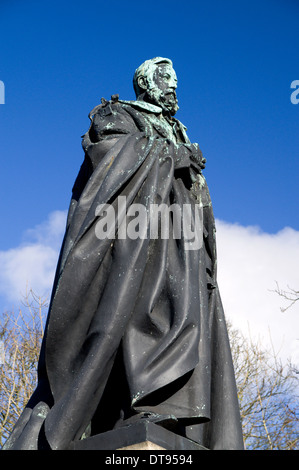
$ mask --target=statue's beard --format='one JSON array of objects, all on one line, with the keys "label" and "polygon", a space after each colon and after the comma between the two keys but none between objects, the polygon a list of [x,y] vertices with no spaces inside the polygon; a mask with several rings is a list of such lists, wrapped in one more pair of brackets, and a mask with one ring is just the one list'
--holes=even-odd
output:
[{"label": "statue's beard", "polygon": [[165,112],[169,112],[171,116],[175,115],[179,108],[178,103],[176,92],[172,89],[168,90],[165,92],[156,87],[148,89],[146,93],[145,100],[161,107]]}]

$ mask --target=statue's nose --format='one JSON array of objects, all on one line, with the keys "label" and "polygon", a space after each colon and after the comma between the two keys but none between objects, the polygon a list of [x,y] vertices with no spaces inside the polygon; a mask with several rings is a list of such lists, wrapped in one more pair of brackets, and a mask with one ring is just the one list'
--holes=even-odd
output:
[{"label": "statue's nose", "polygon": [[175,90],[177,87],[177,79],[172,77],[169,84],[170,88],[173,88]]}]

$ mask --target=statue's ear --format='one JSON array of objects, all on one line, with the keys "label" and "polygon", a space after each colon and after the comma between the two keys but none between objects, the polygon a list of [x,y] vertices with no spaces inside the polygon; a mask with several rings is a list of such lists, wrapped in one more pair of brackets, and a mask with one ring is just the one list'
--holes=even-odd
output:
[{"label": "statue's ear", "polygon": [[137,81],[139,88],[143,89],[144,90],[148,89],[147,88],[147,83],[145,77],[141,76],[142,77],[139,77]]}]

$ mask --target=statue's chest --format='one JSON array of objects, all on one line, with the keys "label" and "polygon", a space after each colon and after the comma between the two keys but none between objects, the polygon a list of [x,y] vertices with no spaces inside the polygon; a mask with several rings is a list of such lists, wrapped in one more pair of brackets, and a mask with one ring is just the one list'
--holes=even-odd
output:
[{"label": "statue's chest", "polygon": [[181,130],[176,121],[171,123],[166,119],[162,116],[157,116],[153,114],[145,116],[150,123],[154,131],[158,133],[161,136],[169,139],[175,143],[185,143],[187,142],[186,138],[184,134]]}]

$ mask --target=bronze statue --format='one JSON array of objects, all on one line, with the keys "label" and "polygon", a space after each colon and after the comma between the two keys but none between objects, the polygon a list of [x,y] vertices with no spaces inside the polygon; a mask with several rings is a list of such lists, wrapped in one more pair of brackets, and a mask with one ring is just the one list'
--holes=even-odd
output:
[{"label": "bronze statue", "polygon": [[[206,164],[198,145],[190,142],[183,124],[174,117],[178,109],[176,91],[177,79],[171,60],[159,57],[142,63],[133,76],[136,101],[123,101],[116,95],[96,106],[90,114],[91,124],[82,141],[85,157],[73,188],[65,235],[58,263],[39,363],[38,385],[6,444],[6,449],[67,449],[77,440],[144,420],[151,421],[211,449],[242,449],[243,445],[239,408],[233,367],[225,320],[216,278],[215,224],[208,188],[202,172]],[[153,206],[174,209],[158,213],[153,229],[150,225]],[[184,214],[184,208],[189,216],[180,222],[174,214]],[[142,220],[135,217],[137,208],[144,208]],[[166,220],[168,229],[164,233],[161,227]],[[196,243],[192,244],[190,233],[194,235]]]}]

